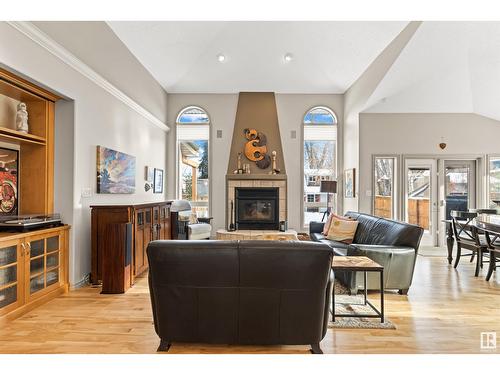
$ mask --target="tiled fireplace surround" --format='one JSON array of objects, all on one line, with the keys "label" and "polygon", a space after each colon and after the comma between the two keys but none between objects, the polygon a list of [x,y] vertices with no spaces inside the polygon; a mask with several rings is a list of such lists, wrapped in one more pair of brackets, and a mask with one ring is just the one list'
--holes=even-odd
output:
[{"label": "tiled fireplace surround", "polygon": [[226,229],[230,223],[231,213],[231,201],[235,202],[235,187],[275,187],[279,188],[279,220],[283,221],[287,220],[287,182],[286,175],[259,175],[255,174],[239,175],[228,175],[226,178],[226,190],[227,194],[226,207]]}]

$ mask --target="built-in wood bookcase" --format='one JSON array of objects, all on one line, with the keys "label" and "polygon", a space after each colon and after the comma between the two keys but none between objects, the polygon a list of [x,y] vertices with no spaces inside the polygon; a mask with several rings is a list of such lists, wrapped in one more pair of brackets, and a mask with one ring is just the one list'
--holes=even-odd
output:
[{"label": "built-in wood bookcase", "polygon": [[52,213],[53,209],[54,139],[54,121],[55,103],[59,98],[53,94],[0,68],[0,96],[4,96],[4,101],[23,102],[27,105],[29,116],[29,135],[15,130],[15,111],[10,121],[6,121],[6,116],[2,116],[2,123],[0,123],[0,141],[11,144],[18,145],[20,150],[18,191],[19,201],[19,214]]},{"label": "built-in wood bookcase", "polygon": [[[0,68],[0,140],[3,146],[19,150],[18,199],[18,214],[53,214],[54,204],[54,135],[55,103],[59,98],[55,95],[7,71]],[[65,225],[59,227],[19,233],[0,232],[0,323],[17,316],[68,290],[68,262],[69,226]],[[15,129],[16,106],[20,102],[26,103],[28,112],[29,133],[22,133]]]}]

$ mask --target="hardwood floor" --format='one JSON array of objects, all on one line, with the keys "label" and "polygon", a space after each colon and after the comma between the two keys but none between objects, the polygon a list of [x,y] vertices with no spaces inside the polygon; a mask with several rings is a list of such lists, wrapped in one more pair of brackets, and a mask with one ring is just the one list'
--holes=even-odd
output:
[{"label": "hardwood floor", "polygon": [[[495,273],[489,283],[484,280],[487,266],[479,278],[474,278],[474,264],[463,259],[457,271],[448,265],[445,257],[427,256],[418,256],[413,285],[408,296],[386,293],[386,314],[397,326],[397,330],[330,329],[321,344],[323,351],[329,353],[499,353],[499,350],[480,350],[480,332],[495,330],[500,337],[500,272]],[[159,340],[154,331],[146,278],[141,278],[133,288],[123,295],[101,295],[99,289],[87,287],[63,295],[15,320],[7,323],[0,328],[0,353],[155,353]],[[303,346],[271,347],[240,347],[220,345],[190,345],[174,343],[168,353],[309,353],[309,347]]]}]

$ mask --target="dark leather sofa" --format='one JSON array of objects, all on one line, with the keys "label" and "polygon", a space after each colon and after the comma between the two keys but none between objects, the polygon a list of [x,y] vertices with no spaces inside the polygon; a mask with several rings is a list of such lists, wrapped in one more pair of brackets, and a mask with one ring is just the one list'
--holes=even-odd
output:
[{"label": "dark leather sofa", "polygon": [[[366,256],[384,266],[384,290],[396,289],[401,294],[407,294],[411,284],[418,250],[423,231],[422,227],[365,214],[349,211],[345,215],[358,221],[358,226],[352,244],[328,240],[322,233],[324,222],[310,222],[310,236],[312,240],[326,244],[334,250],[334,255],[347,256]],[[336,277],[350,289],[351,294],[356,294],[358,289],[364,289],[362,273],[346,272],[336,272]],[[376,273],[368,273],[368,289],[379,289],[380,282]]]},{"label": "dark leather sofa", "polygon": [[149,282],[155,330],[161,340],[158,351],[168,351],[171,342],[265,345],[311,345],[312,353],[322,353],[319,344],[325,335],[327,329],[332,280],[331,264],[333,253],[329,246],[311,242],[267,241],[210,241],[155,241],[150,243],[147,250],[149,265]]}]

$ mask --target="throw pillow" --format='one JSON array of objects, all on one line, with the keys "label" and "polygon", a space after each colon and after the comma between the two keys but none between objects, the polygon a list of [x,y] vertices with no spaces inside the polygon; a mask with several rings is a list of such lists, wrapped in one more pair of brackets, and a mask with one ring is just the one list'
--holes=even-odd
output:
[{"label": "throw pillow", "polygon": [[331,223],[328,234],[326,237],[327,239],[342,242],[349,244],[352,243],[353,239],[355,235],[358,224],[358,222],[353,220],[343,220],[334,218]]},{"label": "throw pillow", "polygon": [[325,236],[327,236],[333,219],[346,220],[354,220],[349,217],[340,216],[333,213],[331,213],[328,218],[323,228],[322,234]]},{"label": "throw pillow", "polygon": [[330,214],[327,219],[327,220],[324,225],[323,229],[322,234],[326,236],[328,235],[328,233],[331,223],[334,214]]}]

